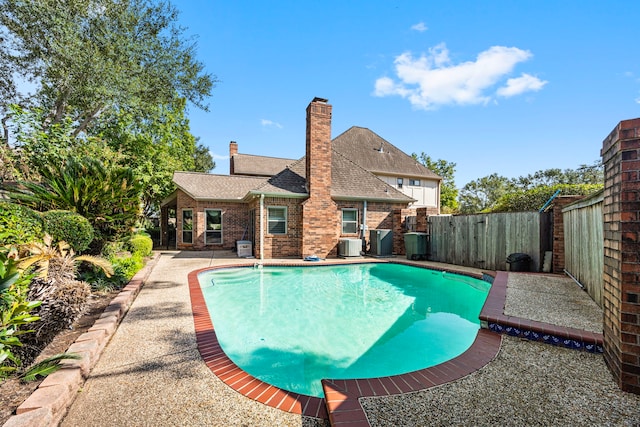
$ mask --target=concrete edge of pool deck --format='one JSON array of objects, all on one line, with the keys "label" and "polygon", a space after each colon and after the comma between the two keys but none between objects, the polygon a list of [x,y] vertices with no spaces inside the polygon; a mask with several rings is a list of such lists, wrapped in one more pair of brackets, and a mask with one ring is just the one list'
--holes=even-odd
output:
[{"label": "concrete edge of pool deck", "polygon": [[[322,381],[325,398],[313,397],[286,391],[266,383],[245,372],[229,359],[222,349],[217,339],[204,299],[198,279],[199,273],[219,269],[239,267],[248,268],[246,262],[208,267],[189,272],[188,280],[198,347],[205,363],[214,374],[230,387],[249,398],[282,410],[316,418],[328,419],[332,425],[359,426],[370,426],[365,413],[358,398],[399,394],[423,390],[456,380],[480,369],[496,357],[500,347],[501,339],[500,335],[481,328],[477,337],[469,349],[459,356],[451,360],[432,367],[404,374],[378,378],[346,380],[337,380],[327,379]],[[310,265],[321,265],[345,263],[391,262],[467,275],[482,279],[483,274],[462,269],[436,267],[395,259],[358,259],[354,260],[333,260],[328,263]],[[264,266],[310,266],[309,262],[291,261],[264,261]]]}]

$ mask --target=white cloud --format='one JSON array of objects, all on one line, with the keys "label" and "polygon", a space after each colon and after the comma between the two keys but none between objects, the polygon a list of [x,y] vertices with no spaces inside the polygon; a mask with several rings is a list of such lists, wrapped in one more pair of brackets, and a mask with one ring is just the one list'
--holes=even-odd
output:
[{"label": "white cloud", "polygon": [[428,30],[428,27],[423,23],[425,22],[421,22],[412,26],[411,25],[411,30],[414,30],[419,32],[423,32]]},{"label": "white cloud", "polygon": [[210,151],[209,152],[211,156],[214,161],[217,160],[228,160],[229,158],[229,156],[227,155],[219,155],[214,153]]},{"label": "white cloud", "polygon": [[[478,54],[475,61],[469,61],[456,64],[452,63],[447,46],[443,43],[429,49],[428,53],[414,58],[411,52],[406,52],[396,57],[394,62],[397,79],[382,77],[376,80],[374,94],[381,97],[395,95],[408,99],[415,108],[432,109],[442,105],[459,105],[486,104],[492,99],[494,86],[511,73],[516,65],[531,58],[532,52],[514,47],[494,46]],[[512,79],[514,86],[527,84],[523,77],[528,75],[524,74],[518,79]],[[537,90],[533,81],[529,81],[529,90]],[[503,88],[505,94],[510,87],[507,81],[507,88]],[[541,85],[547,84],[538,80]]]},{"label": "white cloud", "polygon": [[497,92],[498,96],[509,97],[519,95],[525,92],[532,91],[538,91],[544,87],[548,82],[528,74],[524,73],[520,77],[508,79],[506,85],[498,89]]},{"label": "white cloud", "polygon": [[261,119],[261,125],[265,127],[274,127],[280,129],[284,128],[283,127],[280,123],[274,122],[270,120],[265,119]]}]

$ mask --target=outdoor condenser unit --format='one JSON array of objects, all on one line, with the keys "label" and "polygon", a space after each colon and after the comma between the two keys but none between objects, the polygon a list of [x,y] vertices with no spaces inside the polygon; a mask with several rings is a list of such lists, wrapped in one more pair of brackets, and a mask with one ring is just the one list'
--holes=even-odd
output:
[{"label": "outdoor condenser unit", "polygon": [[342,257],[350,257],[359,256],[362,249],[362,239],[346,238],[344,239],[340,239],[338,249],[338,255]]},{"label": "outdoor condenser unit", "polygon": [[370,251],[371,255],[378,257],[388,257],[392,256],[393,246],[393,237],[392,230],[388,229],[375,229],[370,231]]}]

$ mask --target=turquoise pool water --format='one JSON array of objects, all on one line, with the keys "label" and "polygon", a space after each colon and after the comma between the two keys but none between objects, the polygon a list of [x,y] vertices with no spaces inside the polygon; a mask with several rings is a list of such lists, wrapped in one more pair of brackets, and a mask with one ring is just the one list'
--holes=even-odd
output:
[{"label": "turquoise pool water", "polygon": [[370,378],[401,374],[432,366],[460,355],[473,343],[479,328],[478,316],[491,285],[484,281],[460,275],[396,264],[371,263],[333,266],[241,268],[215,270],[199,274],[199,279],[209,312],[220,344],[230,359],[251,375],[283,389],[307,395],[323,397],[320,379]]}]

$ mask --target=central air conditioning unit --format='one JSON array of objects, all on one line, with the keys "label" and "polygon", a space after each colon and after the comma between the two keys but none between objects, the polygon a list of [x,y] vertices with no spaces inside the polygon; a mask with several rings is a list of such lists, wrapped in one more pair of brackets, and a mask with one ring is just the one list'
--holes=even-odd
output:
[{"label": "central air conditioning unit", "polygon": [[339,257],[359,257],[362,249],[362,240],[353,238],[345,238],[339,240],[338,253]]},{"label": "central air conditioning unit", "polygon": [[377,229],[373,230],[370,230],[370,251],[371,255],[378,257],[391,257],[393,249],[393,237],[392,230],[388,229]]}]

